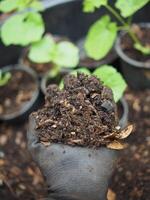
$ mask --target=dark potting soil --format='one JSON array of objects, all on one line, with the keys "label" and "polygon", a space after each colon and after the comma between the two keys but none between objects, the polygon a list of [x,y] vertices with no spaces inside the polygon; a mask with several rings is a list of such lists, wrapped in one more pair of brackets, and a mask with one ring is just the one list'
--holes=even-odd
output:
[{"label": "dark potting soil", "polygon": [[20,111],[25,104],[31,99],[36,88],[37,87],[34,80],[32,76],[27,73],[28,72],[17,70],[12,70],[11,73],[11,78],[5,86],[0,87],[0,116],[4,116],[3,115],[15,113]]},{"label": "dark potting soil", "polygon": [[115,136],[119,131],[115,128],[118,124],[118,119],[117,114],[116,105],[113,99],[112,90],[102,85],[102,84],[98,79],[93,76],[87,76],[82,74],[78,74],[77,77],[70,75],[66,76],[64,80],[64,90],[59,90],[58,86],[54,85],[49,86],[47,90],[46,101],[44,108],[34,113],[33,113],[36,123],[36,128],[39,139],[42,142],[46,142],[61,143],[66,144],[93,147],[91,146],[98,147],[110,143],[114,140]]},{"label": "dark potting soil", "polygon": [[89,58],[86,54],[85,50],[84,49],[84,45],[85,39],[80,39],[82,40],[79,40],[77,44],[80,50],[80,59],[79,66],[82,66],[87,67],[91,69],[95,69],[95,68],[100,66],[101,65],[106,64],[110,64],[115,61],[117,57],[116,53],[114,49],[111,49],[110,51],[103,59],[99,60],[95,60],[91,58]]},{"label": "dark potting soil", "polygon": [[[134,45],[133,41],[129,35],[127,34],[126,34],[122,37],[121,46],[121,47],[126,55],[131,58],[138,61],[142,62],[146,62],[150,63],[150,55],[145,55],[140,52],[141,51],[136,50],[133,46]],[[135,25],[134,24],[133,28],[132,28],[136,35],[143,45],[150,47],[150,28],[140,28],[139,26]]]}]

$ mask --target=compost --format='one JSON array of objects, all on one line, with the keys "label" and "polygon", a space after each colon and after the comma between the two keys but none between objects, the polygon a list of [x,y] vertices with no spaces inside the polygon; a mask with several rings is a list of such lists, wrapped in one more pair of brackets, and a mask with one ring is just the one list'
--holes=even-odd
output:
[{"label": "compost", "polygon": [[44,107],[33,114],[36,124],[36,128],[39,140],[42,142],[62,143],[64,144],[75,145],[93,147],[98,147],[109,143],[113,141],[118,132],[116,128],[118,121],[116,105],[114,101],[111,89],[104,86],[96,77],[79,74],[77,76],[69,75],[65,77],[64,84],[64,89],[60,90],[57,85],[50,85],[47,90],[46,98],[46,102]]}]

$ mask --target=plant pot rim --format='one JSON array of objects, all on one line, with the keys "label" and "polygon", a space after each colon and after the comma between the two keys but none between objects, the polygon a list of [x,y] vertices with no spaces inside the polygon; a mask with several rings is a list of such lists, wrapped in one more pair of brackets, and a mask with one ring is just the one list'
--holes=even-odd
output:
[{"label": "plant pot rim", "polygon": [[2,68],[2,69],[4,72],[16,70],[25,72],[29,74],[31,77],[32,75],[35,85],[37,86],[35,91],[33,91],[32,97],[19,111],[9,114],[7,114],[0,116],[0,120],[7,121],[13,120],[19,117],[20,117],[26,113],[33,105],[36,101],[39,95],[39,83],[35,73],[32,69],[28,69],[27,67],[17,64],[18,65],[9,65],[5,67]]},{"label": "plant pot rim", "polygon": [[124,99],[124,95],[119,101],[122,107],[122,114],[119,120],[119,125],[121,128],[122,129],[126,127],[128,123],[128,119],[129,109],[128,104],[125,98]]},{"label": "plant pot rim", "polygon": [[[46,94],[46,84],[49,79],[54,79],[51,77],[50,76],[48,71],[46,74],[44,74],[41,80],[40,86],[41,90],[44,95]],[[72,71],[72,69],[70,68],[62,68],[60,72],[56,77],[60,74],[63,73],[61,74],[65,73],[68,73]]]},{"label": "plant pot rim", "polygon": [[[144,68],[149,69],[150,67],[150,62],[141,62],[133,59],[127,56],[123,51],[120,44],[121,42],[122,37],[128,32],[124,31],[121,31],[116,41],[115,45],[115,49],[117,53],[121,58],[121,59],[135,67],[142,68]],[[150,28],[150,23],[146,22],[147,23],[139,23],[137,24],[141,26],[139,27],[145,27]]]},{"label": "plant pot rim", "polygon": [[61,4],[72,2],[77,2],[78,1],[78,2],[82,0],[51,0],[52,1],[47,0],[43,0],[43,2],[42,2],[44,6],[44,10],[45,9],[51,8],[57,6]]}]

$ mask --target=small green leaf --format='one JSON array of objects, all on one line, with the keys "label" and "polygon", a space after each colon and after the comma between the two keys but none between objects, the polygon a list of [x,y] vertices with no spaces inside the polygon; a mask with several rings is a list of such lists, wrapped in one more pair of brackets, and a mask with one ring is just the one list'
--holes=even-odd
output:
[{"label": "small green leaf", "polygon": [[50,79],[51,78],[55,78],[60,72],[60,66],[58,66],[54,64],[52,68],[50,69],[49,74]]},{"label": "small green leaf", "polygon": [[20,45],[24,46],[36,41],[40,40],[44,32],[44,23],[42,18],[40,14],[35,12],[26,12],[28,13],[23,13],[17,14],[13,16],[6,20],[6,22],[2,25],[1,30],[1,38],[3,42],[6,46],[13,44],[16,45]]},{"label": "small green leaf", "polygon": [[91,58],[96,59],[94,60],[99,60],[105,57],[111,49],[112,48],[117,35],[117,26],[115,22],[111,22],[109,16],[105,15],[99,20],[94,23],[91,27],[87,35],[85,43],[85,48],[87,55]]},{"label": "small green leaf", "polygon": [[83,5],[83,11],[86,12],[94,12],[96,8],[99,8],[104,5],[107,5],[108,0],[84,0]]},{"label": "small green leaf", "polygon": [[32,44],[30,48],[28,56],[31,61],[38,63],[46,63],[52,61],[53,57],[53,52],[54,52],[56,48],[56,44],[54,40],[50,35],[47,35],[45,36],[39,41]]},{"label": "small green leaf", "polygon": [[150,55],[150,47],[145,47],[138,43],[135,43],[134,46],[134,48],[138,50],[144,54],[146,55]]},{"label": "small green leaf", "polygon": [[119,102],[117,101],[122,97],[125,90],[127,86],[125,81],[120,73],[113,67],[109,65],[104,65],[100,67],[95,70],[93,74],[94,75],[104,83],[104,85],[105,85],[112,89],[114,97],[115,102]]},{"label": "small green leaf", "polygon": [[77,75],[77,73],[82,73],[86,75],[91,75],[90,69],[89,71],[87,68],[79,68],[77,69],[72,71],[70,74],[75,75]]},{"label": "small green leaf", "polygon": [[33,8],[37,10],[42,10],[43,8],[43,7],[41,2],[37,0],[2,0],[0,3],[0,11],[4,13],[6,13],[14,11],[19,11],[23,10],[27,8]]},{"label": "small green leaf", "polygon": [[62,79],[59,84],[59,89],[62,90],[63,90],[64,86],[64,80]]},{"label": "small green leaf", "polygon": [[122,16],[126,18],[127,17],[131,16],[132,15],[137,11],[147,4],[149,1],[150,3],[150,0],[117,0],[115,4],[116,8],[118,8],[120,11]]},{"label": "small green leaf", "polygon": [[2,70],[0,70],[0,86],[3,86],[7,84],[11,77],[11,73],[9,72],[2,72]]},{"label": "small green leaf", "polygon": [[72,68],[76,67],[79,61],[79,51],[77,47],[72,43],[67,41],[62,41],[64,42],[61,42],[57,44],[57,48],[55,54],[55,56],[53,58],[53,62],[57,65],[64,67],[68,67]]}]

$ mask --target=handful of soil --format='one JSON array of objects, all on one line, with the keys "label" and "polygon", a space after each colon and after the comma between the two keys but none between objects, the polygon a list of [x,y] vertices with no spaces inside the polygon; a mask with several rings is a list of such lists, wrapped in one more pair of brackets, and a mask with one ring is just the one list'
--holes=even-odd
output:
[{"label": "handful of soil", "polygon": [[69,75],[65,77],[64,82],[64,89],[60,90],[57,85],[50,85],[47,90],[45,106],[40,110],[32,114],[35,119],[36,125],[36,130],[40,142],[45,144],[56,143],[61,143],[70,145],[74,145],[90,147],[98,147],[112,143],[115,139],[121,137],[117,125],[118,125],[118,121],[116,105],[113,98],[112,91],[101,83],[96,77],[79,74],[77,76]]}]

